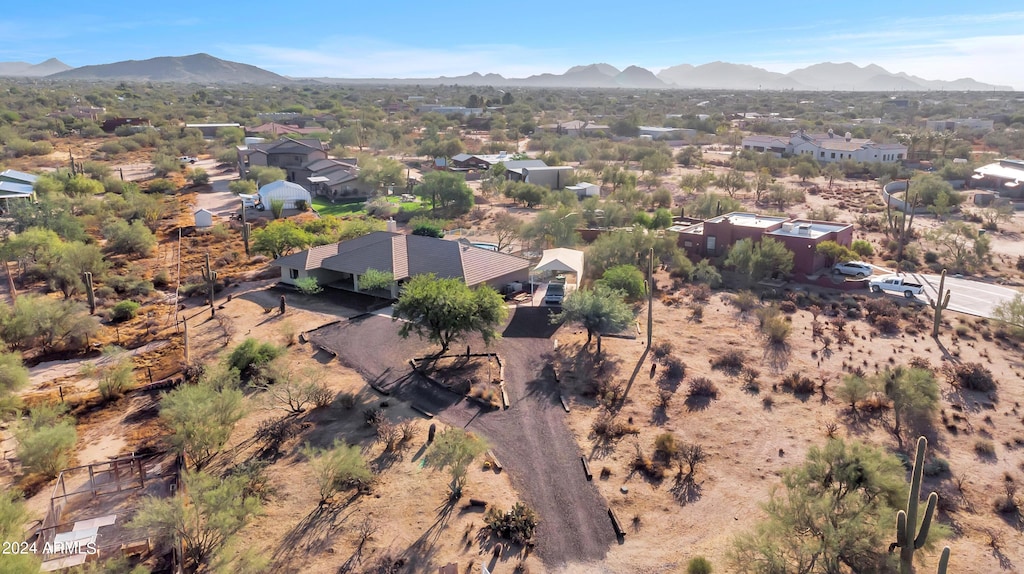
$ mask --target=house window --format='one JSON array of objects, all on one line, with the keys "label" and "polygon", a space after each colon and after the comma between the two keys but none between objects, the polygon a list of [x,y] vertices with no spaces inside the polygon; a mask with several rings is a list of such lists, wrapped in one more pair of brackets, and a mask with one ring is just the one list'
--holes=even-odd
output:
[{"label": "house window", "polygon": [[823,152],[820,152],[820,157],[823,158],[825,157],[825,152],[821,151]]},{"label": "house window", "polygon": [[289,275],[291,279],[298,279],[299,275],[299,270],[297,269],[291,268],[293,269],[289,269]]},{"label": "house window", "polygon": [[716,247],[716,236],[709,236],[706,238],[707,246],[707,254],[714,254]]},{"label": "house window", "polygon": [[684,241],[684,247],[689,248],[693,247],[693,243],[694,242],[686,240],[688,241]]},{"label": "house window", "polygon": [[833,151],[831,154],[831,159],[835,159],[836,157],[836,155]]}]

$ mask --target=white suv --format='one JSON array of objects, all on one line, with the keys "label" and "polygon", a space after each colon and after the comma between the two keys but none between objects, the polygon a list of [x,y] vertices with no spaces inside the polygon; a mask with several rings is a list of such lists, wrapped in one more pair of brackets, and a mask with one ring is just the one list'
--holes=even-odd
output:
[{"label": "white suv", "polygon": [[834,273],[861,278],[867,277],[873,275],[873,268],[868,264],[858,261],[849,261],[845,262],[836,263],[833,268]]}]

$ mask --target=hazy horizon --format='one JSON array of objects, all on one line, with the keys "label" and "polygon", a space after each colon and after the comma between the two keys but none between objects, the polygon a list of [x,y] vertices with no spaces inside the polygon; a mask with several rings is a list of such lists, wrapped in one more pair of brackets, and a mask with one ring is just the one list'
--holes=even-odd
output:
[{"label": "hazy horizon", "polygon": [[737,2],[724,11],[717,5],[678,6],[667,2],[648,1],[630,4],[629,12],[610,2],[544,3],[528,0],[509,6],[434,9],[403,1],[390,3],[387,12],[365,5],[313,7],[303,11],[279,10],[280,5],[258,0],[241,6],[191,3],[148,5],[115,1],[94,12],[80,4],[62,1],[9,7],[0,26],[0,60],[38,63],[54,56],[72,67],[204,52],[223,59],[247,63],[289,77],[412,78],[497,73],[511,79],[543,73],[562,73],[571,66],[605,62],[621,69],[635,64],[655,72],[684,63],[696,65],[717,61],[751,65],[783,73],[821,62],[876,64],[893,73],[903,72],[931,80],[952,81],[966,76],[981,82],[1024,88],[1024,70],[1006,63],[1024,61],[1024,11],[1007,11],[1005,2],[977,1],[968,12],[960,2],[896,3],[870,0],[856,5],[857,16],[849,15],[850,6],[774,6],[767,12],[763,3]]}]

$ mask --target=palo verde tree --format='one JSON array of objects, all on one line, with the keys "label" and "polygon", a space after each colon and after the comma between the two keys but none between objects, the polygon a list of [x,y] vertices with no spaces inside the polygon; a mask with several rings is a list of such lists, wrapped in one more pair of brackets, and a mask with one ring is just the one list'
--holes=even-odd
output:
[{"label": "palo verde tree", "polygon": [[244,414],[243,395],[238,386],[238,372],[233,369],[224,369],[206,373],[198,384],[180,386],[165,395],[161,402],[160,417],[163,422],[172,432],[168,440],[172,448],[194,463],[197,470],[223,449],[236,423]]},{"label": "palo verde tree", "polygon": [[903,466],[897,458],[881,449],[856,442],[847,443],[840,439],[832,439],[823,447],[812,446],[803,465],[783,471],[782,488],[772,492],[770,500],[763,507],[768,516],[751,531],[737,536],[729,553],[731,571],[743,574],[760,574],[766,572],[793,572],[831,574],[843,572],[889,572],[895,568],[895,559],[886,552],[898,505],[907,498]]},{"label": "palo verde tree", "polygon": [[465,333],[480,332],[486,344],[498,337],[497,328],[504,323],[509,313],[502,298],[493,288],[483,284],[472,290],[459,278],[438,278],[433,274],[416,275],[407,283],[394,306],[393,320],[405,319],[398,333],[404,338],[415,334],[441,346],[440,354],[446,353],[452,343]]},{"label": "palo verde tree", "polygon": [[488,444],[481,438],[460,428],[451,427],[442,432],[437,436],[425,455],[426,464],[439,470],[448,469],[452,480],[450,486],[451,496],[454,500],[460,498],[465,485],[466,475],[469,466],[475,458],[487,450]]},{"label": "palo verde tree", "polygon": [[926,419],[933,415],[937,408],[940,395],[939,389],[932,371],[925,369],[901,366],[887,368],[876,376],[876,384],[892,402],[893,424],[891,430],[902,450],[903,444],[902,431],[905,423],[918,418]]},{"label": "palo verde tree", "polygon": [[474,204],[473,192],[466,183],[465,178],[460,174],[452,172],[433,171],[424,176],[421,183],[414,188],[414,193],[419,196],[430,201],[432,211],[439,208],[451,215],[456,216],[468,213]]},{"label": "palo verde tree", "polygon": [[248,478],[243,473],[220,477],[202,472],[185,471],[184,476],[185,489],[177,495],[169,498],[147,497],[128,526],[134,529],[144,529],[155,533],[158,538],[168,543],[181,539],[186,559],[192,568],[198,570],[210,560],[251,518],[260,512],[260,503],[257,497],[247,494]]},{"label": "palo verde tree", "polygon": [[580,289],[568,295],[563,302],[562,312],[551,316],[551,323],[556,324],[562,322],[578,323],[586,329],[588,335],[586,346],[590,344],[595,334],[597,335],[597,352],[601,353],[601,334],[606,331],[616,331],[626,328],[633,320],[633,313],[628,304],[624,301],[622,293],[598,282],[592,289]]},{"label": "palo verde tree", "polygon": [[[24,532],[23,528],[29,518],[29,514],[25,507],[24,500],[21,492],[14,489],[5,489],[0,495],[0,540],[7,541],[20,541]],[[40,570],[40,561],[34,553],[5,553],[2,560],[5,573],[16,574],[37,574]]]}]

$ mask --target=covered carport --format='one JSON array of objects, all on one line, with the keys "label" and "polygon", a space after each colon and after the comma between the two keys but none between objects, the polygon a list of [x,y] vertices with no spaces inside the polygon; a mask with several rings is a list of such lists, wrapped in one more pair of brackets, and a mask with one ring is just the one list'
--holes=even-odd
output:
[{"label": "covered carport", "polygon": [[584,270],[584,252],[577,250],[564,248],[544,249],[540,261],[534,269],[532,273],[536,275],[560,274],[573,274],[572,280],[566,275],[566,285],[578,286]]}]

